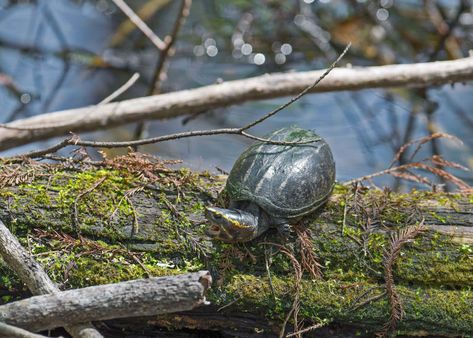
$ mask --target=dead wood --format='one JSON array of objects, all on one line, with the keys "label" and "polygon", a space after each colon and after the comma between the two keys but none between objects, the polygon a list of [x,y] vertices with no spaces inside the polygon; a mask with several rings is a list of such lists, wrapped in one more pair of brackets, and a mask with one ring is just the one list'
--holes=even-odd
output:
[{"label": "dead wood", "polygon": [[[324,70],[265,75],[243,80],[230,81],[203,87],[106,104],[101,106],[93,106],[44,114],[10,123],[9,128],[26,128],[26,130],[4,129],[0,127],[0,150],[8,149],[20,145],[55,136],[63,136],[72,131],[76,132],[91,131],[151,119],[169,118],[242,103],[246,101],[267,99],[297,94],[310,85],[323,74]],[[310,92],[325,92],[347,90],[357,90],[369,88],[386,88],[400,86],[431,86],[473,80],[473,57],[467,57],[459,60],[424,63],[336,69],[319,85]],[[49,125],[58,127],[42,128]]]},{"label": "dead wood", "polygon": [[[297,328],[301,330],[326,323],[327,327],[314,330],[314,334],[337,327],[355,327],[370,335],[381,330],[392,314],[390,299],[385,291],[387,276],[402,306],[403,316],[396,322],[396,331],[407,334],[430,333],[451,335],[472,334],[473,318],[471,291],[473,280],[473,197],[471,193],[449,193],[415,191],[405,194],[355,187],[337,186],[329,202],[317,214],[308,216],[299,226],[309,230],[284,243],[273,231],[243,246],[212,242],[204,235],[205,221],[203,209],[205,205],[225,205],[224,177],[167,168],[164,164],[135,155],[102,162],[93,162],[86,159],[80,163],[68,160],[56,165],[28,162],[21,164],[5,164],[0,170],[9,175],[0,191],[0,217],[62,289],[78,288],[152,276],[168,275],[205,269],[211,271],[215,284],[207,296],[214,306],[196,315],[191,312],[160,317],[151,323],[145,318],[144,326],[174,329],[186,328],[225,333],[233,332],[238,336],[251,336],[239,318],[252,318],[267,335],[277,335],[294,304],[298,305]],[[386,275],[386,251],[390,247],[392,235],[423,221],[426,230],[399,247]],[[0,265],[3,276],[9,284],[0,289],[4,295],[18,296],[22,286]],[[313,278],[311,264],[318,264],[323,278]],[[290,316],[285,334],[290,334],[295,330],[294,317]],[[75,229],[70,222],[76,212],[78,221]],[[295,276],[294,266],[303,267]],[[16,170],[16,177],[12,177],[12,167]],[[84,190],[89,192],[76,199]],[[317,257],[315,263],[308,257]]]},{"label": "dead wood", "polygon": [[0,317],[5,323],[30,330],[35,332],[79,323],[126,317],[134,317],[155,315],[190,310],[205,303],[205,292],[210,287],[211,279],[207,271],[193,273],[174,276],[158,277],[90,287],[51,294],[32,297],[0,306]]}]

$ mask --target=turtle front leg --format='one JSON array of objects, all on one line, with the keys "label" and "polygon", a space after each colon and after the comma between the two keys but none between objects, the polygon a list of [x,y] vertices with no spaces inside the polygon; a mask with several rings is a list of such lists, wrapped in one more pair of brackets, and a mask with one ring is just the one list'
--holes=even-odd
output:
[{"label": "turtle front leg", "polygon": [[282,223],[284,224],[278,224],[276,227],[279,234],[283,239],[285,242],[289,240],[291,236],[292,231],[292,227],[291,225],[287,223]]}]

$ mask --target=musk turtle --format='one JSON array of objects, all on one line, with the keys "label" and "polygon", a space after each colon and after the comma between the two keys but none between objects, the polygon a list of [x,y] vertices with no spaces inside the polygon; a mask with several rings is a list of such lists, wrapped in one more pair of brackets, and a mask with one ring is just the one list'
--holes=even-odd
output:
[{"label": "musk turtle", "polygon": [[206,217],[211,224],[206,230],[206,234],[212,238],[219,239],[226,242],[245,242],[254,239],[271,227],[275,227],[282,233],[289,231],[289,224],[296,222],[303,216],[314,211],[325,203],[333,188],[335,180],[335,165],[331,151],[327,142],[311,131],[296,127],[282,128],[270,134],[266,138],[274,141],[293,142],[311,142],[297,145],[281,145],[264,142],[258,142],[244,151],[236,161],[228,177],[225,189],[230,201],[229,208],[206,207]]}]

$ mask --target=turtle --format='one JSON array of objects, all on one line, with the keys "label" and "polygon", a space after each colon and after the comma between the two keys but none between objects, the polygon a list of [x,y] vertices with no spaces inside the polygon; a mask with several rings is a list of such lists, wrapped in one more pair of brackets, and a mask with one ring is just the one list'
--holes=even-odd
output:
[{"label": "turtle", "polygon": [[335,183],[335,164],[331,150],[327,142],[312,131],[293,126],[283,128],[275,131],[266,136],[267,140],[300,143],[293,145],[278,144],[262,141],[255,143],[244,151],[236,161],[227,179],[224,190],[230,201],[228,208],[212,207],[206,207],[205,216],[210,224],[205,228],[205,232],[210,238],[232,243],[251,241],[265,232],[270,228],[276,228],[286,238],[290,232],[292,224],[321,207],[326,202],[332,191]]}]

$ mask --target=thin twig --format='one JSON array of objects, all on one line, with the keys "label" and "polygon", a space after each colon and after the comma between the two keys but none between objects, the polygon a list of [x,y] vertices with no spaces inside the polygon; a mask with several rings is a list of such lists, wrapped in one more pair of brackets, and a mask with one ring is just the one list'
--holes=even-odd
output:
[{"label": "thin twig", "polygon": [[176,19],[172,30],[170,35],[165,38],[165,45],[161,52],[155,71],[151,88],[149,95],[156,94],[160,92],[160,85],[161,79],[164,69],[165,64],[168,58],[171,54],[172,47],[182,26],[184,25],[185,21],[189,14],[191,5],[192,5],[192,0],[181,0],[181,5]]},{"label": "thin twig", "polygon": [[301,265],[290,250],[284,246],[280,245],[275,245],[280,248],[280,252],[281,252],[287,256],[291,262],[293,266],[295,277],[295,292],[293,301],[291,309],[287,315],[280,330],[279,338],[283,338],[285,333],[287,324],[291,315],[292,315],[294,323],[294,330],[297,331],[298,329],[298,314],[300,310],[300,299],[302,275],[303,273]]},{"label": "thin twig", "polygon": [[345,232],[346,224],[346,220],[348,208],[348,194],[345,198],[343,214],[342,224],[341,231],[341,236],[343,237]]},{"label": "thin twig", "polygon": [[133,86],[140,77],[139,73],[135,72],[129,80],[121,86],[118,89],[98,103],[98,105],[101,105],[106,104],[112,101],[121,95],[125,92],[132,86]]},{"label": "thin twig", "polygon": [[388,292],[384,291],[380,294],[375,296],[373,296],[367,299],[361,303],[356,305],[349,309],[352,311],[354,311],[368,304],[384,297],[387,293]]},{"label": "thin twig", "polygon": [[285,334],[286,330],[287,323],[289,322],[291,316],[293,317],[294,325],[294,330],[298,332],[298,321],[297,317],[300,310],[300,298],[302,277],[303,271],[301,265],[293,254],[288,248],[283,245],[277,243],[271,242],[261,242],[260,245],[271,245],[277,247],[279,251],[288,257],[292,264],[295,276],[295,290],[294,297],[291,308],[285,318],[281,327],[279,334],[279,338],[283,338]]},{"label": "thin twig", "polygon": [[228,307],[229,307],[237,302],[242,299],[242,296],[240,296],[230,302],[217,309],[217,312],[219,312]]},{"label": "thin twig", "polygon": [[151,278],[153,275],[151,272],[141,260],[134,254],[130,251],[124,246],[123,246],[128,252],[135,262],[137,262],[144,271],[147,277],[147,278]]},{"label": "thin twig", "polygon": [[121,0],[112,0],[115,4],[125,14],[149,39],[156,47],[159,50],[164,50],[167,44],[159,38],[149,27],[126,3],[125,1]]},{"label": "thin twig", "polygon": [[[172,47],[176,39],[180,29],[184,24],[186,19],[189,14],[192,3],[192,0],[181,0],[181,5],[172,30],[170,35],[165,37],[165,46],[160,53],[150,87],[147,95],[159,94],[161,91],[161,80],[165,77],[166,71],[165,67],[167,59],[174,53]],[[141,121],[136,127],[134,134],[135,138],[141,139],[146,128],[146,121]],[[138,147],[133,147],[136,152]]]},{"label": "thin twig", "polygon": [[249,129],[262,122],[272,116],[276,114],[280,111],[286,108],[298,100],[319,84],[335,67],[348,51],[351,46],[351,42],[349,42],[342,53],[339,56],[331,65],[314,83],[307,87],[297,95],[290,100],[286,103],[280,106],[259,119],[258,119],[253,122],[242,128],[242,131]]},{"label": "thin twig", "polygon": [[313,325],[304,329],[300,330],[296,332],[291,333],[287,335],[286,334],[286,338],[290,338],[291,337],[296,336],[315,330],[324,326],[327,325],[327,322],[323,321],[323,322]]},{"label": "thin twig", "polygon": [[280,333],[279,334],[279,338],[283,338],[284,336],[287,324],[290,319],[291,316],[295,310],[294,306],[293,306],[288,313],[285,318],[281,327]]},{"label": "thin twig", "polygon": [[54,153],[63,148],[69,145],[75,145],[75,142],[79,140],[78,139],[77,135],[73,135],[48,148],[36,151],[32,151],[21,155],[12,157],[13,158],[23,157],[30,158],[36,158],[41,157],[48,154]]},{"label": "thin twig", "polygon": [[124,199],[126,200],[130,207],[132,211],[133,215],[133,220],[132,235],[136,235],[138,233],[139,229],[139,225],[138,216],[135,208],[131,200],[127,195],[125,192]]},{"label": "thin twig", "polygon": [[276,299],[276,294],[272,280],[270,269],[268,254],[266,244],[265,246],[265,251],[264,249],[265,259],[265,266],[268,278],[268,280],[274,302],[276,302],[277,298]]}]

